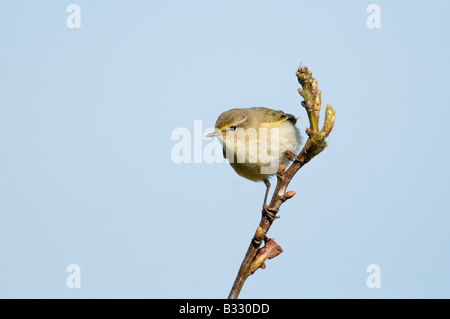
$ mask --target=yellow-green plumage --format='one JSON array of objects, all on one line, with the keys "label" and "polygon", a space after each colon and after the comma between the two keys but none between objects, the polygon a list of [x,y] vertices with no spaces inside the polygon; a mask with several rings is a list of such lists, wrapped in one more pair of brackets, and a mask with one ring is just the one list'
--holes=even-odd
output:
[{"label": "yellow-green plumage", "polygon": [[[257,107],[253,108],[240,108],[228,110],[220,115],[215,124],[216,131],[209,136],[217,136],[222,143],[224,148],[224,156],[230,160],[230,164],[237,174],[252,181],[263,181],[269,186],[268,178],[275,174],[280,164],[286,165],[290,160],[286,155],[286,151],[296,153],[301,142],[301,138],[298,130],[295,125],[297,120],[293,115],[263,107]],[[248,139],[238,139],[237,132],[249,133]],[[278,133],[278,140],[270,138]],[[245,157],[239,158],[238,153],[242,154],[245,153]],[[229,157],[230,149],[233,156]],[[277,128],[277,132],[272,130]],[[278,149],[273,146],[278,145]],[[268,165],[275,163],[278,165]]]}]

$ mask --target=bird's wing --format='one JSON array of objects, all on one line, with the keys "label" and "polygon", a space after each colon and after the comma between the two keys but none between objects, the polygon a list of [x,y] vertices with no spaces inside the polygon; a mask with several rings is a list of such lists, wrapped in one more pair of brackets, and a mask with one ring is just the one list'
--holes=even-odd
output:
[{"label": "bird's wing", "polygon": [[266,117],[267,120],[264,122],[269,123],[279,123],[283,122],[287,120],[293,122],[291,123],[296,124],[297,120],[297,118],[293,115],[285,113],[282,111],[281,110],[277,111],[271,110],[272,113],[271,116]]}]

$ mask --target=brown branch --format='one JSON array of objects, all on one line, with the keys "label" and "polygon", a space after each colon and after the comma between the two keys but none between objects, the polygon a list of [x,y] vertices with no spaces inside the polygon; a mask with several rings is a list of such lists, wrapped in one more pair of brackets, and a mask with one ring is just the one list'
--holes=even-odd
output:
[{"label": "brown branch", "polygon": [[[292,191],[286,191],[290,182],[298,170],[326,148],[328,144],[325,139],[330,133],[333,127],[335,119],[335,112],[331,105],[327,105],[323,128],[319,132],[319,119],[321,104],[321,91],[318,90],[318,84],[307,67],[300,66],[296,73],[297,78],[303,89],[298,90],[304,101],[300,102],[307,111],[310,127],[306,129],[306,133],[309,137],[300,153],[293,160],[292,164],[286,171],[284,165],[280,165],[277,174],[277,184],[270,202],[266,210],[270,212],[269,214],[263,209],[261,220],[252,239],[228,298],[233,299],[237,298],[247,278],[259,268],[265,268],[265,259],[270,259],[281,253],[282,249],[271,239],[266,239],[266,235],[270,228],[282,203],[296,194]],[[259,249],[263,239],[265,239],[265,246]]]}]

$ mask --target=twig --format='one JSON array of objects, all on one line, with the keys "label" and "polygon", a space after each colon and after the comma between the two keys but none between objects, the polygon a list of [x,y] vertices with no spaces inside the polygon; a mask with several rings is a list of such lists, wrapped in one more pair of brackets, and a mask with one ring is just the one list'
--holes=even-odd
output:
[{"label": "twig", "polygon": [[[335,119],[335,112],[331,105],[327,105],[325,113],[324,125],[319,132],[319,120],[321,105],[321,91],[318,90],[318,84],[307,67],[300,66],[296,73],[297,78],[303,89],[298,90],[304,101],[300,102],[307,111],[310,127],[306,129],[306,133],[309,137],[301,151],[293,160],[293,162],[287,170],[284,165],[280,165],[277,174],[277,184],[267,210],[273,214],[269,214],[263,210],[261,220],[252,239],[228,298],[233,299],[237,298],[247,278],[259,268],[265,268],[265,260],[273,258],[283,251],[281,247],[275,243],[272,239],[265,237],[271,226],[282,203],[296,194],[292,191],[286,191],[290,182],[298,170],[326,148],[328,144],[325,140],[330,133],[333,127]],[[259,248],[263,240],[265,240],[265,247]]]}]

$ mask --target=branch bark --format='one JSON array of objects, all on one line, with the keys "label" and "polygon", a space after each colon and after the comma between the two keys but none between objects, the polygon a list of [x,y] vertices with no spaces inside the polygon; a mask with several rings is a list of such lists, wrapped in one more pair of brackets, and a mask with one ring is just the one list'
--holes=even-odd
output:
[{"label": "branch bark", "polygon": [[[308,138],[300,153],[293,160],[293,162],[287,170],[284,165],[280,165],[277,174],[277,184],[267,210],[274,214],[268,214],[263,209],[261,220],[251,241],[232,288],[228,297],[230,299],[234,299],[238,298],[240,292],[247,278],[259,268],[265,268],[265,259],[270,259],[282,252],[282,248],[271,239],[266,237],[280,207],[286,200],[294,196],[295,192],[287,190],[288,185],[296,173],[313,158],[321,152],[328,146],[328,142],[325,141],[334,126],[335,118],[335,112],[330,104],[326,106],[324,124],[319,132],[319,120],[321,105],[321,91],[318,90],[318,82],[312,77],[312,73],[306,66],[300,66],[296,73],[297,78],[302,88],[297,90],[303,98],[301,104],[307,111],[310,127],[305,130]],[[260,249],[263,239],[266,245]]]}]

